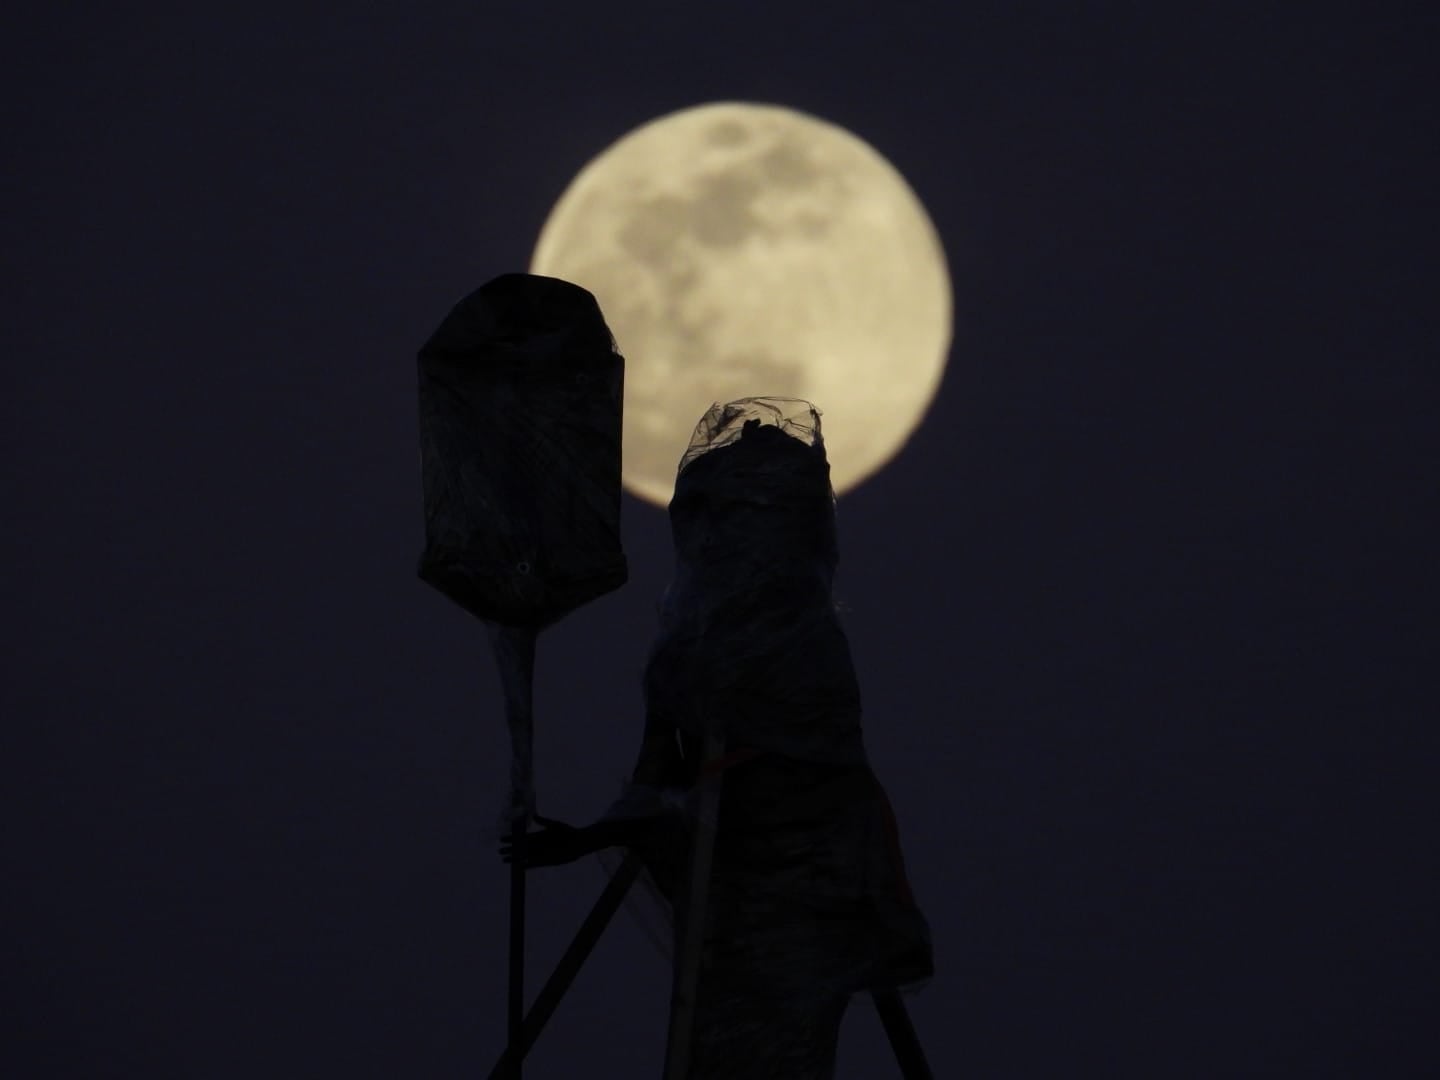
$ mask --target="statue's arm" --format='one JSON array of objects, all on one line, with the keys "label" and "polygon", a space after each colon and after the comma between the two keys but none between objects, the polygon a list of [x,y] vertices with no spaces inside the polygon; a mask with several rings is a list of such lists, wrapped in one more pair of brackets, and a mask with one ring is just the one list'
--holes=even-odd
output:
[{"label": "statue's arm", "polygon": [[591,828],[590,839],[597,847],[630,845],[644,838],[668,819],[683,814],[683,800],[689,784],[688,769],[674,725],[651,709],[647,714],[641,746],[631,775],[620,796]]},{"label": "statue's arm", "polygon": [[[648,845],[683,817],[683,798],[688,785],[686,764],[674,726],[651,714],[647,718],[640,751],[630,779],[619,797],[596,822],[583,826],[573,826],[557,821],[536,817],[543,829],[527,837],[522,856],[526,866],[533,867],[563,864],[604,848]],[[508,840],[501,847],[502,857],[508,862],[513,856],[513,848]]]}]

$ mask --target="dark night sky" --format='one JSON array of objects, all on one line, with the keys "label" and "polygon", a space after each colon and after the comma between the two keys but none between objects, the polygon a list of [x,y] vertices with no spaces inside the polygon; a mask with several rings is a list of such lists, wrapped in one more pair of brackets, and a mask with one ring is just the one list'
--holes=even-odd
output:
[{"label": "dark night sky", "polygon": [[[582,163],[635,124],[684,105],[735,98],[788,104],[850,127],[893,161],[927,204],[951,259],[958,323],[950,370],[923,428],[893,466],[841,501],[842,599],[866,697],[868,746],[898,812],[914,886],[935,927],[938,976],[911,1006],[938,1077],[1403,1077],[1436,1075],[1436,646],[1434,360],[1437,345],[1435,19],[1356,5],[1348,22],[1173,4],[837,6],[732,0],[712,5],[453,3],[331,5],[48,5],[3,35],[3,537],[5,830],[4,1052],[29,1063],[7,1077],[471,1077],[488,1068],[503,1041],[506,875],[486,836],[504,797],[507,744],[483,628],[414,577],[422,537],[414,353],[454,300],[495,274],[524,267],[546,212]],[[608,802],[638,743],[639,674],[670,559],[664,512],[627,498],[624,525],[632,582],[541,637],[537,711],[541,809],[586,821]],[[633,923],[617,920],[532,1057],[534,1077],[659,1075],[667,974]],[[532,986],[561,950],[601,883],[589,863],[538,874],[532,883]],[[842,1033],[841,1078],[894,1076],[873,1009],[857,1003]]]}]

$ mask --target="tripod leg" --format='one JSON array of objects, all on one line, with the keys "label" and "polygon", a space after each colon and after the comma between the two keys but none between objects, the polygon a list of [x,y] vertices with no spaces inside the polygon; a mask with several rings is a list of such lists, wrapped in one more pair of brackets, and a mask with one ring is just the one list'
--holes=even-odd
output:
[{"label": "tripod leg", "polygon": [[[602,892],[551,975],[537,996],[524,1020],[518,1055],[521,1061],[533,1045],[621,904],[629,889],[639,876],[642,866],[639,856],[632,853],[626,856],[625,860]],[[514,1047],[509,1046],[489,1075],[490,1080],[500,1080],[513,1074],[518,1063]]]},{"label": "tripod leg", "polygon": [[872,996],[905,1080],[933,1080],[933,1076],[901,996],[895,989],[873,991]]}]

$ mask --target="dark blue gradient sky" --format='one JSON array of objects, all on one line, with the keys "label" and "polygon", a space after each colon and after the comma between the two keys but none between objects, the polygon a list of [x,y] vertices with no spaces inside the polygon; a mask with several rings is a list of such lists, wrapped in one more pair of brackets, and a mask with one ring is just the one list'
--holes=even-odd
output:
[{"label": "dark blue gradient sky", "polygon": [[[462,4],[38,6],[4,33],[2,499],[6,821],[3,1049],[27,1078],[473,1077],[490,1066],[503,1037],[506,876],[485,835],[504,798],[506,755],[498,689],[480,626],[415,579],[421,529],[414,353],[455,299],[498,272],[524,268],[543,218],[577,168],[633,125],[686,104],[737,98],[795,106],[851,128],[891,159],[927,204],[952,261],[958,328],[949,374],[923,428],[892,467],[841,501],[842,597],[866,699],[868,745],[900,818],[912,880],[935,928],[938,976],[911,1009],[940,1078],[1408,1077],[1434,1074],[1436,671],[1435,194],[1434,18],[1356,5],[1347,23],[1251,4],[1242,16],[1172,4]],[[541,808],[587,820],[611,798],[638,742],[640,669],[670,561],[664,513],[627,500],[624,527],[633,580],[541,637],[537,711]],[[664,1040],[667,974],[634,923],[617,921],[533,1056],[533,1077],[656,1076]],[[601,883],[592,865],[538,873],[532,885],[532,986],[559,953]],[[855,1005],[842,1035],[840,1078],[894,1076],[873,1010]]]}]

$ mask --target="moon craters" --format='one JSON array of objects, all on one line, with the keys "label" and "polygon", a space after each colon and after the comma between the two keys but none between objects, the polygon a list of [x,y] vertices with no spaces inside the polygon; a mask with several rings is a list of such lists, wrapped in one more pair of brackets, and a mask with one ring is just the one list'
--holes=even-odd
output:
[{"label": "moon craters", "polygon": [[627,362],[624,473],[627,488],[654,502],[666,502],[693,425],[713,402],[760,394],[809,397],[825,412],[825,431],[837,490],[843,490],[884,463],[917,423],[938,382],[950,338],[949,284],[937,238],[913,193],[881,157],[850,133],[803,114],[772,106],[716,103],[663,117],[631,132],[585,167],[559,201],[542,232],[532,265],[535,272],[566,278],[594,291]]}]

